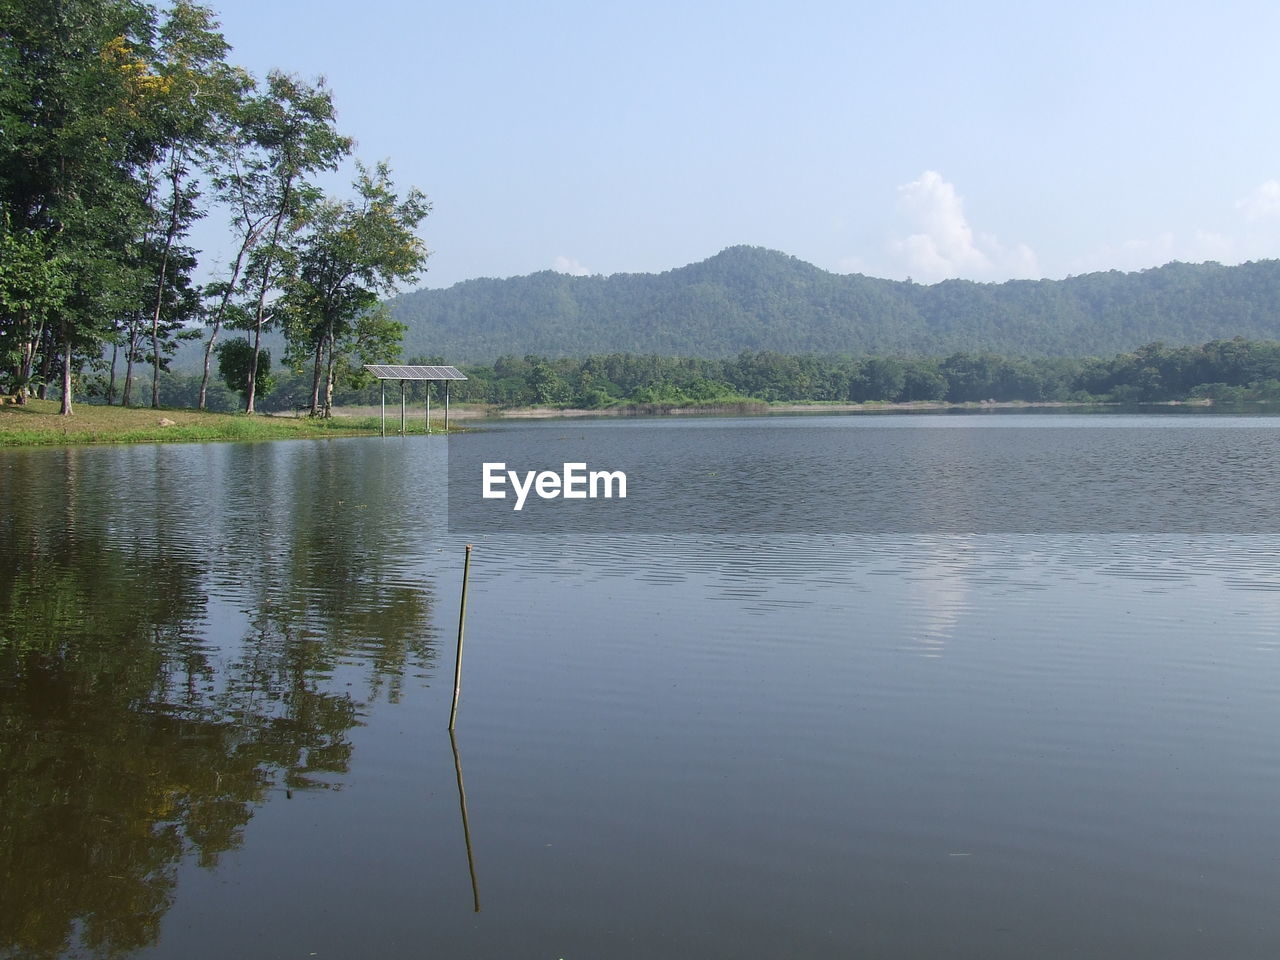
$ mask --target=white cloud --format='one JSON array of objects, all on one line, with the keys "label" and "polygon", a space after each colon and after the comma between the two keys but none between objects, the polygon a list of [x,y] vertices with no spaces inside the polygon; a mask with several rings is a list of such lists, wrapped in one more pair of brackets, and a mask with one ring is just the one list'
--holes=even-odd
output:
[{"label": "white cloud", "polygon": [[1106,244],[1083,256],[1075,258],[1069,265],[1069,272],[1076,274],[1100,270],[1130,271],[1161,266],[1172,261],[1195,263],[1211,261],[1227,264],[1276,257],[1280,250],[1280,180],[1273,179],[1260,184],[1247,195],[1234,203],[1234,216],[1223,217],[1224,230],[1203,229],[1160,232],[1147,237]]},{"label": "white cloud", "polygon": [[1041,276],[1035,253],[1023,243],[1008,248],[991,235],[975,233],[964,212],[963,201],[952,184],[935,171],[927,170],[918,179],[898,187],[900,213],[911,231],[907,236],[890,242],[890,251],[912,277],[928,282],[955,277],[984,280]]},{"label": "white cloud", "polygon": [[1250,220],[1257,220],[1280,217],[1280,180],[1271,179],[1261,184],[1252,191],[1245,197],[1236,202],[1236,207]]},{"label": "white cloud", "polygon": [[574,276],[586,276],[590,275],[590,271],[577,260],[572,258],[561,255],[556,257],[552,265],[551,269],[556,272]]}]

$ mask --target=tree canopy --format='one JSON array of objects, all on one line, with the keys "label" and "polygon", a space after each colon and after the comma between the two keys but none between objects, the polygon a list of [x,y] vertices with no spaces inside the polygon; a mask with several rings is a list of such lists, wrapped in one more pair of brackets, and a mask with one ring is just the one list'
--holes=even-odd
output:
[{"label": "tree canopy", "polygon": [[[108,402],[134,403],[136,367],[151,367],[149,403],[158,407],[166,370],[180,342],[209,325],[199,405],[204,406],[217,336],[225,325],[247,330],[251,348],[243,386],[247,411],[254,411],[263,333],[281,324],[287,292],[291,337],[327,324],[331,372],[353,348],[391,360],[397,347],[394,325],[371,308],[418,272],[427,251],[413,232],[430,207],[415,188],[399,200],[386,163],[359,170],[354,201],[324,196],[312,179],[349,156],[354,142],[339,131],[331,92],[322,80],[310,81],[276,70],[260,81],[227,60],[231,50],[211,9],[189,0],[159,6],[137,0],[0,0],[0,391],[19,400],[57,388],[67,415],[83,370],[109,371],[101,396]],[[346,299],[342,310],[297,292],[313,282],[316,262],[332,257],[334,210],[348,211],[339,236],[363,215],[361,244],[348,246],[347,275],[363,285],[364,295]],[[212,215],[224,221],[234,254],[229,270],[202,289],[196,282],[201,253],[188,242],[191,225]],[[125,375],[118,395],[116,385],[119,364]]]}]

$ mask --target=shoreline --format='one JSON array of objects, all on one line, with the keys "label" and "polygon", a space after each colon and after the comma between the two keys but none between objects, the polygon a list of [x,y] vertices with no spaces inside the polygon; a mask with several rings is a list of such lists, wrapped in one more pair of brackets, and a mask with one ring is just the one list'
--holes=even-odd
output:
[{"label": "shoreline", "polygon": [[[907,412],[935,412],[955,410],[984,411],[988,410],[1090,408],[1128,406],[1120,403],[1093,401],[990,401],[957,403],[944,401],[795,403],[791,402],[770,403],[754,402],[676,406],[656,404],[634,405],[596,409],[580,408],[560,408],[541,406],[505,408],[493,407],[469,407],[450,413],[460,419],[542,419],[598,417],[689,416],[756,416],[778,414],[795,414]],[[1213,400],[1197,400],[1153,402],[1142,406],[1188,407],[1213,407]]]},{"label": "shoreline", "polygon": [[[359,406],[336,409],[331,420],[315,420],[306,417],[264,414],[251,416],[178,409],[123,408],[81,404],[68,420],[57,415],[57,402],[32,400],[25,406],[6,405],[0,408],[0,448],[175,442],[254,441],[330,438],[379,435],[380,429],[379,407]],[[503,408],[486,404],[457,403],[450,408],[450,421],[454,431],[465,422],[596,418],[691,417],[732,417],[808,414],[873,414],[877,413],[1115,408],[1129,404],[1063,401],[993,401],[962,403],[935,401],[850,403],[774,403],[746,401],[684,406],[645,404],[596,409],[542,406]],[[1210,408],[1216,405],[1210,400],[1162,401],[1141,406]],[[423,434],[421,421],[410,415],[409,434]],[[433,410],[433,432],[443,432],[443,417]],[[398,418],[388,417],[389,436],[398,426]]]}]

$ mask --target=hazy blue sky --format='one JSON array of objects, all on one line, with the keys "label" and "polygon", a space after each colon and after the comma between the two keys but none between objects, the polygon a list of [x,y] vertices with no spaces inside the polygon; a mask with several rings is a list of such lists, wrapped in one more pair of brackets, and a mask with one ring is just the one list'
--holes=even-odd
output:
[{"label": "hazy blue sky", "polygon": [[435,204],[422,232],[433,252],[425,284],[435,288],[478,276],[507,276],[545,269],[598,273],[663,271],[743,243],[779,249],[830,270],[929,281],[955,276],[988,281],[1146,267],[1174,260],[1235,262],[1280,256],[1280,3],[1042,3],[628,2],[450,3],[212,0],[238,62],[261,74],[273,66],[306,76],[325,75],[334,91],[343,131],[356,137],[362,159],[391,159],[398,182],[419,185]]}]

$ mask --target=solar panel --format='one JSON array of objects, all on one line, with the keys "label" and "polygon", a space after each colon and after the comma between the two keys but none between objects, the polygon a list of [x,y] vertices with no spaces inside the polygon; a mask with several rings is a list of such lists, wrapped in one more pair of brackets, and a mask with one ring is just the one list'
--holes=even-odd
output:
[{"label": "solar panel", "polygon": [[393,365],[365,364],[365,369],[369,370],[376,378],[387,380],[464,380],[469,379],[453,366],[432,365],[428,366],[412,365]]}]

